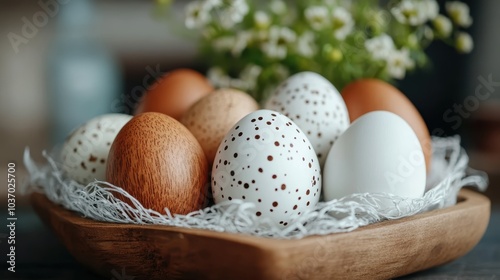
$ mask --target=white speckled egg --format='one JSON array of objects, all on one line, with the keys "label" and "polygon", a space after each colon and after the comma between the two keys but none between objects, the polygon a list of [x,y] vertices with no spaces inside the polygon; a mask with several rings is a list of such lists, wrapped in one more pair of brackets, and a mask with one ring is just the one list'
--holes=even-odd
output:
[{"label": "white speckled egg", "polygon": [[268,217],[279,226],[286,227],[304,212],[312,209],[318,202],[321,190],[321,178],[318,160],[308,139],[298,126],[285,116],[277,112],[269,110],[258,110],[244,117],[227,133],[217,151],[212,172],[212,192],[216,203],[234,199],[238,199],[255,204],[255,215],[261,217]]},{"label": "white speckled egg", "polygon": [[423,152],[422,148],[415,133],[408,123],[396,114],[385,111],[374,111],[360,117],[344,132],[333,146],[329,154],[323,170],[324,178],[323,189],[325,200],[337,199],[355,193],[388,193],[402,197],[419,198],[424,194],[426,179],[426,170]]},{"label": "white speckled egg", "polygon": [[336,140],[347,128],[350,122],[345,103],[337,89],[326,79],[317,73],[311,72],[301,72],[290,77],[279,86],[267,101],[264,108],[277,111],[288,117],[299,126],[311,142],[322,167],[331,147]]},{"label": "white speckled egg", "polygon": [[107,159],[110,148],[116,136],[121,129],[133,116],[122,114],[106,114],[94,118],[89,121],[72,132],[66,139],[63,145],[60,156],[62,163],[62,169],[66,176],[82,184],[87,184],[95,180],[105,180],[106,164]]}]

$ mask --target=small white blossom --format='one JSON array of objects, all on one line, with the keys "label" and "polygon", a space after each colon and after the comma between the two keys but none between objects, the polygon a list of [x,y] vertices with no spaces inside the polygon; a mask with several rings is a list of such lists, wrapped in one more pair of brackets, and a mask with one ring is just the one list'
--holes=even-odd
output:
[{"label": "small white blossom", "polygon": [[322,6],[312,6],[307,8],[304,12],[305,17],[312,29],[317,30],[324,28],[328,25],[329,21],[328,9],[326,7]]},{"label": "small white blossom", "polygon": [[239,19],[238,22],[239,22],[247,15],[249,11],[249,7],[246,1],[247,0],[233,0],[232,5],[231,3],[231,8],[230,10],[235,13],[235,17]]},{"label": "small white blossom", "polygon": [[354,22],[351,14],[345,9],[341,7],[340,7],[333,9],[332,15],[332,19],[334,34],[335,38],[339,40],[344,40],[352,31],[354,27]]},{"label": "small white blossom", "polygon": [[393,78],[400,79],[404,79],[407,69],[411,69],[415,66],[414,62],[409,56],[409,51],[406,49],[402,49],[400,50],[394,50],[391,54],[387,61],[387,68],[389,75]]},{"label": "small white blossom", "polygon": [[472,50],[474,46],[472,38],[469,34],[464,32],[459,32],[456,39],[456,47],[459,52],[464,53],[470,53]]},{"label": "small white blossom", "polygon": [[248,4],[247,4],[246,0],[233,0],[229,6],[221,10],[218,16],[220,23],[223,28],[228,29],[232,28],[234,25],[239,23],[243,21],[244,17],[248,14],[249,10]]},{"label": "small white blossom", "polygon": [[315,43],[315,38],[314,33],[310,31],[306,31],[300,36],[299,36],[297,44],[297,52],[301,55],[308,58],[314,56],[317,52],[317,47]]},{"label": "small white blossom", "polygon": [[271,21],[269,16],[266,12],[262,11],[256,11],[254,15],[254,20],[255,24],[258,29],[264,29],[268,27],[270,25]]},{"label": "small white blossom", "polygon": [[454,2],[447,2],[446,5],[446,9],[451,18],[455,24],[456,24],[463,27],[469,27],[472,23],[472,18],[471,18],[469,9],[468,5],[462,2],[456,1],[452,1]]},{"label": "small white blossom", "polygon": [[403,0],[390,10],[391,12],[399,23],[408,24],[414,26],[423,24],[427,21],[427,17],[424,10],[421,2],[414,0]]},{"label": "small white blossom", "polygon": [[428,20],[432,20],[437,17],[437,16],[439,13],[439,6],[436,0],[422,0],[420,5],[421,5],[425,15],[426,16]]},{"label": "small white blossom", "polygon": [[369,39],[365,41],[365,47],[375,60],[376,59],[381,59],[383,60],[388,59],[391,54],[395,49],[393,39],[389,36],[386,34],[382,34],[382,35]]},{"label": "small white blossom", "polygon": [[270,4],[270,8],[272,12],[278,15],[282,15],[286,13],[287,9],[286,4],[281,0],[272,0]]},{"label": "small white blossom", "polygon": [[251,40],[253,35],[252,32],[248,31],[242,31],[237,33],[236,39],[233,46],[232,47],[231,52],[234,57],[236,57],[240,56],[241,52],[246,48],[248,44]]},{"label": "small white blossom", "polygon": [[240,75],[240,79],[243,83],[243,87],[240,87],[240,89],[251,91],[252,90],[257,86],[257,81],[262,71],[262,67],[259,66],[254,64],[250,64],[246,66],[245,66]]},{"label": "small white blossom", "polygon": [[288,49],[288,44],[295,42],[296,38],[295,32],[289,28],[285,27],[272,26],[269,32],[268,38],[261,46],[262,50],[267,56],[271,58],[282,59],[286,57]]},{"label": "small white blossom", "polygon": [[203,4],[205,8],[209,11],[215,8],[218,8],[222,6],[223,4],[222,0],[205,0]]},{"label": "small white blossom", "polygon": [[449,36],[452,30],[452,24],[450,20],[450,19],[443,15],[438,15],[432,22],[436,31],[438,35],[445,38]]},{"label": "small white blossom", "polygon": [[203,2],[197,1],[189,3],[186,7],[186,11],[185,26],[190,29],[199,28],[200,28],[206,25],[210,20],[210,16],[208,11],[204,5],[203,6]]},{"label": "small white blossom", "polygon": [[217,88],[225,88],[230,87],[231,82],[231,78],[219,67],[212,67],[208,70],[207,75],[207,77],[212,84]]}]

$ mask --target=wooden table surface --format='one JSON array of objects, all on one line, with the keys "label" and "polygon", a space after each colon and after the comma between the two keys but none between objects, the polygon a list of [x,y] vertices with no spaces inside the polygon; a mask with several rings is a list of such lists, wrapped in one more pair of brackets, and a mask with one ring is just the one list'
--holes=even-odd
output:
[{"label": "wooden table surface", "polygon": [[[24,205],[17,213],[18,218],[16,232],[16,273],[7,271],[6,254],[8,246],[6,236],[7,231],[5,226],[0,227],[0,279],[104,279],[94,274],[76,262],[54,235],[40,220],[29,205]],[[500,279],[500,206],[497,202],[498,189],[489,190],[487,194],[492,198],[493,202],[491,217],[487,231],[478,245],[465,256],[446,265],[403,277],[399,279]],[[130,280],[134,279],[133,275],[128,275],[125,271],[117,270],[112,272],[114,280]],[[3,207],[0,219],[6,221],[5,207]]]}]

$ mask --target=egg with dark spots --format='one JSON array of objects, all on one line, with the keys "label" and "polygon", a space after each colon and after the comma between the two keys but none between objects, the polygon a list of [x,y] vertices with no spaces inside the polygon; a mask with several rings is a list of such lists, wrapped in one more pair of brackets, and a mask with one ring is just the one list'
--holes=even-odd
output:
[{"label": "egg with dark spots", "polygon": [[287,117],[275,111],[267,110],[259,110],[249,114],[235,124],[224,137],[217,151],[212,168],[212,191],[215,203],[238,199],[255,204],[254,212],[257,217],[268,218],[280,227],[288,226],[304,213],[313,209],[318,202],[321,191],[321,178],[319,161],[309,140],[299,127]]},{"label": "egg with dark spots", "polygon": [[65,176],[81,184],[85,185],[96,180],[104,181],[108,154],[112,143],[120,130],[133,116],[122,114],[105,114],[96,117],[88,121],[73,131],[66,139],[61,149],[60,158],[62,164],[61,168]]},{"label": "egg with dark spots", "polygon": [[301,72],[290,77],[281,84],[270,97],[267,101],[264,108],[277,111],[288,117],[299,126],[311,142],[322,167],[330,149],[339,136],[347,129],[350,123],[348,113],[343,99],[339,92],[327,79],[316,73],[310,72]]}]

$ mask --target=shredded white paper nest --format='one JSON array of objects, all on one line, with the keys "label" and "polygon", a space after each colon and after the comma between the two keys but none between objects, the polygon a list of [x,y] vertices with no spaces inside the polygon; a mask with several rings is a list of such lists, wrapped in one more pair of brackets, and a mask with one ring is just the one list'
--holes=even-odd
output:
[{"label": "shredded white paper nest", "polygon": [[[427,179],[426,193],[421,199],[408,199],[386,194],[356,194],[337,200],[319,203],[313,211],[304,213],[298,220],[284,229],[274,226],[269,220],[257,217],[251,210],[254,206],[252,203],[233,200],[184,215],[172,215],[166,207],[163,214],[143,207],[139,202],[120,187],[101,181],[96,181],[84,186],[63,176],[58,162],[44,151],[47,163],[40,165],[36,164],[31,157],[28,148],[24,153],[24,162],[31,178],[24,188],[25,193],[36,191],[43,193],[53,202],[78,213],[84,217],[106,222],[138,224],[150,224],[213,230],[221,232],[241,233],[259,236],[291,239],[309,236],[352,231],[359,227],[386,219],[397,219],[423,212],[455,205],[459,190],[465,186],[474,186],[483,191],[487,188],[488,181],[485,173],[468,168],[468,157],[460,145],[460,138],[456,136],[448,138],[433,138],[433,152],[432,169]],[[119,193],[133,202],[132,206],[114,197],[114,193]],[[394,202],[395,208],[383,209],[380,205],[388,205],[382,201]]]}]

